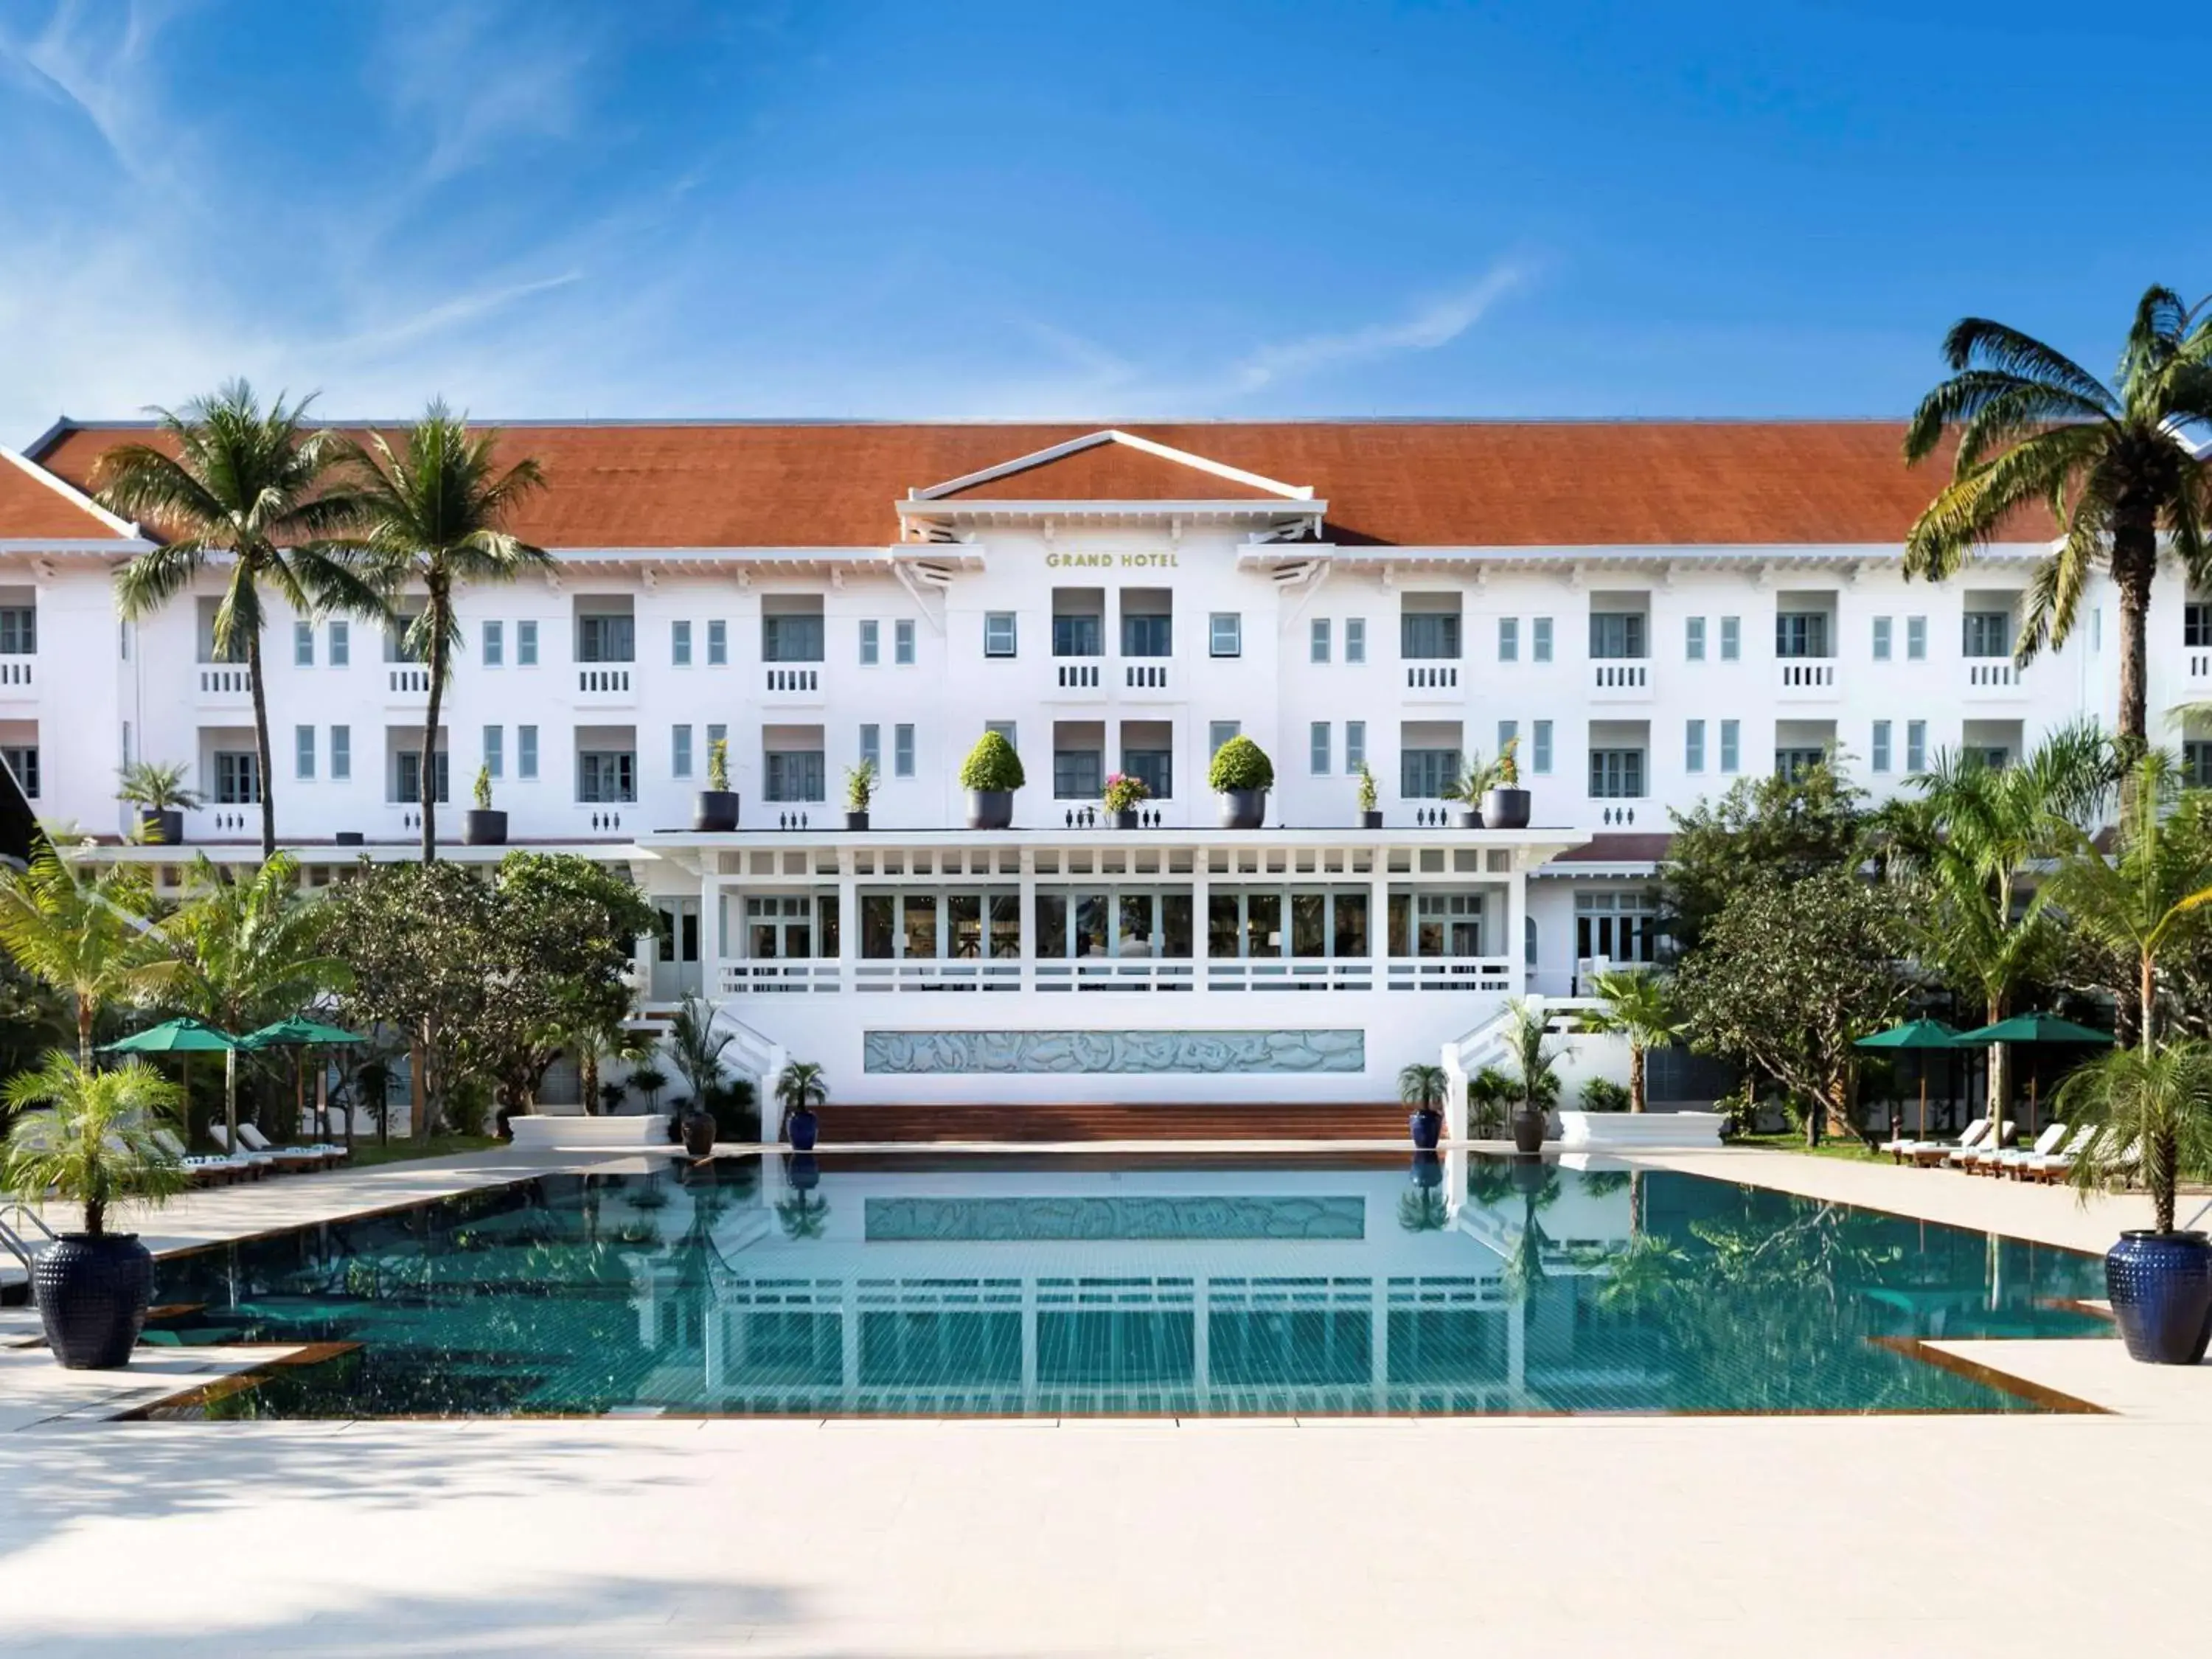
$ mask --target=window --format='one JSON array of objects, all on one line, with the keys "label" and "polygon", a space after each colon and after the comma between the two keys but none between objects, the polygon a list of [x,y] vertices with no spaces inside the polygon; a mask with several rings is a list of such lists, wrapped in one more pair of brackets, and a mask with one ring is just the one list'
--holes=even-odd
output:
[{"label": "window", "polygon": [[1121,617],[1121,655],[1127,658],[1164,658],[1171,655],[1172,633],[1172,614],[1161,612],[1133,612],[1124,608]]},{"label": "window", "polygon": [[216,775],[216,801],[221,805],[257,805],[260,799],[257,756],[252,751],[217,751],[213,756]]},{"label": "window", "polygon": [[1328,664],[1332,656],[1332,627],[1329,619],[1317,618],[1311,621],[1310,626],[1310,661],[1315,664]]},{"label": "window", "polygon": [[[2184,624],[2184,643],[2185,647],[2212,647],[2212,603],[2191,602],[2185,605]],[[6,650],[4,629],[0,629],[0,650]]]},{"label": "window", "polygon": [[[421,751],[406,749],[394,753],[394,802],[398,803],[420,803],[422,790]],[[435,801],[441,805],[448,801],[450,790],[450,769],[448,754],[441,750],[434,755],[433,783]]]},{"label": "window", "polygon": [[1646,889],[1632,891],[1577,893],[1575,904],[1576,954],[1578,963],[1601,960],[1618,963],[1656,962],[1658,945],[1658,897]]},{"label": "window", "polygon": [[1553,659],[1553,617],[1540,617],[1532,621],[1531,660],[1539,663],[1548,663]]},{"label": "window", "polygon": [[1549,775],[1553,768],[1553,722],[1548,720],[1539,720],[1533,722],[1532,770],[1538,775]]},{"label": "window", "polygon": [[[36,611],[33,606],[0,606],[0,654],[15,655],[36,653]],[[312,662],[312,647],[310,644],[308,661]],[[127,646],[123,653],[127,657]]]},{"label": "window", "polygon": [[859,751],[861,763],[873,766],[878,775],[883,775],[879,724],[864,723],[859,727]]},{"label": "window", "polygon": [[[314,665],[314,633],[311,622],[295,621],[294,630],[294,658],[295,666],[310,667]],[[12,613],[0,611],[0,653],[9,650],[6,640],[7,630],[5,618],[10,614],[20,614],[27,617],[35,614],[31,612]]]},{"label": "window", "polygon": [[1054,790],[1055,799],[1096,799],[1103,792],[1103,773],[1101,752],[1095,750],[1055,750],[1054,756]]},{"label": "window", "polygon": [[1208,761],[1224,745],[1241,733],[1241,722],[1231,720],[1210,721],[1208,731]]},{"label": "window", "polygon": [[1011,611],[986,613],[984,620],[984,655],[994,658],[1010,658],[1016,655],[1016,615]]},{"label": "window", "polygon": [[1096,658],[1103,655],[1103,619],[1096,614],[1055,614],[1053,619],[1052,651],[1055,658]]},{"label": "window", "polygon": [[350,731],[349,726],[335,725],[330,730],[329,776],[335,781],[349,781],[350,775]]},{"label": "window", "polygon": [[911,779],[915,774],[916,765],[915,745],[915,726],[903,723],[894,726],[894,776]]},{"label": "window", "polygon": [[617,663],[635,660],[635,617],[627,615],[587,614],[577,617],[577,660],[587,663]]},{"label": "window", "polygon": [[2011,656],[2011,619],[2008,613],[2002,611],[1967,611],[1963,617],[1963,654],[1968,659],[2001,659]]},{"label": "window", "polygon": [[1589,617],[1589,654],[1593,659],[1641,659],[1646,656],[1647,617],[1642,612],[1592,612]]},{"label": "window", "polygon": [[538,664],[538,623],[532,620],[518,621],[516,633],[516,663],[522,666],[533,666]]},{"label": "window", "polygon": [[36,746],[11,745],[0,748],[0,758],[14,775],[26,799],[36,799],[40,795],[39,752]]},{"label": "window", "polygon": [[504,665],[504,635],[503,623],[497,621],[484,621],[481,626],[481,660],[484,666],[495,668]]},{"label": "window", "polygon": [[1685,754],[1685,770],[1692,774],[1703,773],[1705,766],[1705,722],[1702,720],[1690,720],[1686,724]]},{"label": "window", "polygon": [[693,766],[693,726],[687,723],[673,725],[671,729],[671,769],[672,777],[681,779],[691,777]]},{"label": "window", "polygon": [[118,625],[118,655],[121,659],[129,660],[131,654],[131,627],[128,619],[119,619]]},{"label": "window", "polygon": [[1719,659],[1724,661],[1736,661],[1741,658],[1741,620],[1739,617],[1725,616],[1720,619]]},{"label": "window", "polygon": [[1365,623],[1364,618],[1348,618],[1345,620],[1344,636],[1344,661],[1347,664],[1364,664],[1365,660]]},{"label": "window", "polygon": [[303,780],[314,779],[316,769],[316,728],[310,725],[295,726],[295,777]]},{"label": "window", "polygon": [[1498,659],[1502,662],[1514,662],[1518,660],[1519,648],[1519,629],[1518,619],[1514,617],[1501,617],[1498,623]]},{"label": "window", "polygon": [[2182,762],[2183,781],[2185,786],[2191,788],[2212,787],[2212,743],[2202,740],[2186,740],[2182,744]]},{"label": "window", "polygon": [[1209,654],[1215,658],[1234,658],[1241,656],[1241,616],[1235,613],[1213,613],[1209,619]]},{"label": "window", "polygon": [[1172,757],[1170,751],[1164,750],[1124,749],[1122,756],[1122,769],[1125,773],[1143,781],[1153,799],[1165,799],[1172,798]]},{"label": "window", "polygon": [[916,640],[915,623],[911,620],[896,620],[894,623],[894,665],[914,665],[916,660]]},{"label": "window", "polygon": [[504,777],[504,728],[497,725],[487,725],[482,729],[482,763],[488,775],[495,780]]},{"label": "window", "polygon": [[337,619],[328,623],[328,661],[331,666],[340,667],[349,665],[349,624],[346,620]]},{"label": "window", "polygon": [[588,804],[617,804],[635,801],[635,766],[634,751],[608,750],[586,750],[578,752],[578,801]]},{"label": "window", "polygon": [[1345,763],[1347,771],[1355,771],[1366,763],[1365,724],[1364,720],[1346,720],[1345,733]]},{"label": "window", "polygon": [[689,619],[673,619],[671,623],[671,663],[676,666],[690,666],[692,662],[692,624]]},{"label": "window", "polygon": [[1824,763],[1827,757],[1826,748],[1818,746],[1794,746],[1777,749],[1775,757],[1775,775],[1786,781],[1798,780]]},{"label": "window", "polygon": [[1873,721],[1870,750],[1870,769],[1875,774],[1887,774],[1892,769],[1892,743],[1893,724],[1889,720]]},{"label": "window", "polygon": [[1776,655],[1782,659],[1826,658],[1827,654],[1827,614],[1819,611],[1785,611],[1776,614]]},{"label": "window", "polygon": [[534,725],[523,725],[517,727],[518,746],[517,775],[520,780],[535,780],[538,775],[538,728]]},{"label": "window", "polygon": [[879,664],[879,623],[875,620],[863,620],[859,623],[859,664],[864,666],[874,666]]},{"label": "window", "polygon": [[1461,770],[1461,751],[1455,748],[1442,749],[1407,749],[1401,751],[1400,793],[1402,798],[1418,799],[1441,799],[1443,790],[1456,779]]},{"label": "window", "polygon": [[771,613],[763,616],[763,660],[770,663],[817,663],[823,660],[823,618],[817,613]]},{"label": "window", "polygon": [[986,720],[985,727],[986,732],[994,732],[1005,738],[1008,744],[1018,750],[1018,722],[1001,720]]},{"label": "window", "polygon": [[1876,617],[1872,621],[1872,657],[1876,661],[1892,660],[1893,639],[1893,619],[1888,617]]},{"label": "window", "polygon": [[1741,722],[1735,720],[1724,720],[1720,722],[1719,769],[1723,774],[1735,774],[1740,770],[1741,760],[1740,736]]},{"label": "window", "polygon": [[1909,660],[1924,660],[1927,654],[1927,619],[1923,615],[1907,617],[1906,637],[1906,656]]},{"label": "window", "polygon": [[707,625],[707,661],[708,665],[727,665],[728,648],[727,624],[726,620],[709,620]]},{"label": "window", "polygon": [[1456,612],[1406,612],[1401,617],[1401,658],[1409,660],[1457,659],[1461,656],[1462,618]]},{"label": "window", "polygon": [[1315,775],[1326,775],[1331,771],[1332,745],[1331,724],[1326,721],[1311,722],[1310,732],[1310,770]]},{"label": "window", "polygon": [[1589,794],[1595,799],[1632,799],[1644,796],[1644,753],[1639,749],[1592,749],[1589,755]]},{"label": "window", "polygon": [[1926,769],[1926,721],[1916,720],[1907,721],[1905,767],[1908,772],[1917,774]]},{"label": "window", "polygon": [[1685,647],[1686,660],[1704,661],[1706,655],[1706,619],[1702,616],[1688,617],[1686,621]]},{"label": "window", "polygon": [[1515,720],[1502,720],[1497,722],[1497,753],[1502,756],[1505,751],[1507,745],[1518,738],[1518,721]]},{"label": "window", "polygon": [[704,732],[709,753],[717,742],[726,743],[727,727],[725,723],[708,723]]},{"label": "window", "polygon": [[765,799],[771,803],[814,803],[826,799],[826,776],[823,754],[819,750],[805,751],[770,751],[765,755]]}]

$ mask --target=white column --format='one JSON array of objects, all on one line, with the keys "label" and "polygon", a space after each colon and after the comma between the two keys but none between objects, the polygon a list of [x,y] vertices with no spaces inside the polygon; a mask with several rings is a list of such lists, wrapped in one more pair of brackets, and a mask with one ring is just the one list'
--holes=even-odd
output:
[{"label": "white column", "polygon": [[1210,873],[1206,866],[1207,852],[1201,847],[1194,851],[1193,858],[1193,939],[1192,986],[1194,992],[1204,993],[1208,989],[1209,946]]},{"label": "white column", "polygon": [[839,920],[838,994],[849,996],[855,989],[855,964],[858,958],[860,919],[858,911],[859,896],[854,850],[848,848],[839,852],[838,899]]},{"label": "white column", "polygon": [[1034,849],[1024,848],[1018,854],[1018,900],[1020,914],[1019,991],[1025,995],[1035,991],[1036,983],[1036,963],[1040,946],[1036,918],[1036,883]]},{"label": "white column", "polygon": [[1525,957],[1528,873],[1516,850],[1504,890],[1504,954],[1510,965],[1510,983],[1516,994],[1526,994],[1529,989]]}]

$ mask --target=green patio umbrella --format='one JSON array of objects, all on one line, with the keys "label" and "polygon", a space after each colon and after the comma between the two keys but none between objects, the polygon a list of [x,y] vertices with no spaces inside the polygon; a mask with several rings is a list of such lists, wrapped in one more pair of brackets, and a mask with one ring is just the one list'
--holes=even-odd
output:
[{"label": "green patio umbrella", "polygon": [[[1959,1035],[1955,1042],[1962,1048],[2021,1043],[2110,1047],[2115,1042],[2112,1035],[2041,1012],[2018,1014],[1995,1024]],[[2036,1109],[2036,1079],[2030,1074],[2028,1133],[2034,1133]]]},{"label": "green patio umbrella", "polygon": [[[1856,1040],[1854,1048],[1873,1050],[1951,1050],[1960,1045],[1958,1033],[1940,1021],[1920,1018]],[[1926,1131],[1927,1103],[1927,1069],[1924,1059],[1920,1065],[1920,1105],[1918,1133],[1924,1137]]]},{"label": "green patio umbrella", "polygon": [[[314,1047],[349,1045],[367,1041],[362,1036],[313,1019],[303,1014],[296,1014],[252,1031],[240,1040],[240,1047],[255,1051],[275,1048],[306,1048]],[[295,1114],[304,1109],[304,1073],[295,1057]],[[319,1075],[319,1112],[324,1103],[321,1086],[323,1079]],[[348,1140],[350,1144],[351,1115],[348,1114]],[[319,1126],[317,1134],[326,1133],[326,1127]]]},{"label": "green patio umbrella", "polygon": [[225,1056],[225,1109],[227,1148],[234,1152],[238,1146],[235,1097],[237,1053],[246,1042],[195,1018],[182,1015],[103,1047],[102,1052],[189,1054],[192,1053],[222,1051]]}]

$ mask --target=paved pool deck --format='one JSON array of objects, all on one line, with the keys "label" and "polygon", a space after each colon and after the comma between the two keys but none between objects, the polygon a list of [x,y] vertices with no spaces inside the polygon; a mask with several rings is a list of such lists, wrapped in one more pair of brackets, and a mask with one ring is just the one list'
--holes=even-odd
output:
[{"label": "paved pool deck", "polygon": [[[2133,1367],[2113,1341],[1944,1343],[1957,1357],[2102,1406],[2097,1416],[937,1421],[591,1420],[263,1424],[101,1421],[39,1352],[7,1346],[21,1316],[0,1328],[0,1401],[40,1396],[0,1427],[0,1653],[734,1654],[830,1656],[1427,1655],[1462,1649],[1508,1655],[2030,1656],[2192,1650],[2203,1631],[2193,1590],[2212,1522],[2212,1370]],[[1639,1160],[2077,1248],[2100,1248],[2142,1206],[1926,1172],[1748,1151]],[[196,1243],[222,1224],[259,1232],[363,1194],[374,1207],[533,1172],[496,1153],[405,1166],[204,1194],[161,1224]],[[217,1371],[241,1359],[211,1350],[180,1362]],[[139,1368],[86,1388],[139,1390]]]}]

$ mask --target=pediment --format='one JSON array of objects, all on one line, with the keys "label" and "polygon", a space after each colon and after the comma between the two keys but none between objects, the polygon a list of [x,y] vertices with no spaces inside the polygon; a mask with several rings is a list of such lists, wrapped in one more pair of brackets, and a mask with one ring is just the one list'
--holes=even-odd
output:
[{"label": "pediment", "polygon": [[912,500],[1039,501],[1302,501],[1312,499],[1312,489],[1276,480],[1111,428],[1037,450],[967,475],[910,492]]}]

